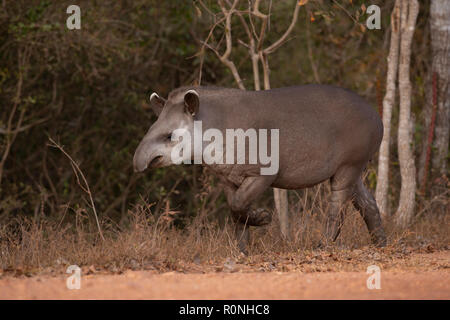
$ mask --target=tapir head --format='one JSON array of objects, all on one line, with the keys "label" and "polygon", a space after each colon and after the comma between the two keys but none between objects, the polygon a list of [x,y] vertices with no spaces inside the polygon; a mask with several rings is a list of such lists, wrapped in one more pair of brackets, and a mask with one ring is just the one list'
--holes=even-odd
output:
[{"label": "tapir head", "polygon": [[199,96],[196,90],[183,90],[170,95],[167,101],[154,93],[150,97],[150,106],[157,115],[158,119],[150,128],[138,146],[134,155],[133,163],[135,172],[144,171],[147,167],[154,168],[169,166],[173,164],[171,155],[173,147],[179,142],[174,140],[172,136],[175,130],[180,129],[188,130],[192,137],[193,129],[194,117],[199,108]]}]

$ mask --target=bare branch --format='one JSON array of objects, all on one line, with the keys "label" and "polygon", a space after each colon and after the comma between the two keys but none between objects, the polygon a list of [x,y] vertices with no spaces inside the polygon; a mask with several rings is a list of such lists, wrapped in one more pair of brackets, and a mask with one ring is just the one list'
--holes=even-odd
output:
[{"label": "bare branch", "polygon": [[[241,12],[237,11],[236,12],[247,35],[249,39],[249,44],[245,43],[241,40],[238,40],[239,43],[243,45],[249,50],[249,54],[251,58],[252,62],[253,75],[254,81],[254,87],[257,92],[261,89],[259,73],[259,66],[258,62],[259,60],[259,56],[256,50],[255,45],[255,38],[252,33],[246,21]],[[226,0],[228,4],[230,0]],[[252,14],[249,14],[250,19]]]},{"label": "bare branch", "polygon": [[227,10],[223,2],[224,1],[219,0],[218,2],[225,17],[225,27],[226,45],[226,49],[224,53],[221,58],[225,60],[228,59],[231,53],[232,47],[231,26],[231,20],[233,12],[239,0],[235,0],[230,10]]},{"label": "bare branch", "polygon": [[207,47],[213,50],[213,51],[216,50],[211,48],[207,43],[212,36],[214,31],[217,26],[225,20],[225,18],[221,18],[212,26],[205,41],[200,41],[201,44],[202,42],[202,46],[198,54],[196,54],[200,56],[200,62],[198,80],[198,85],[202,84],[201,83],[202,75],[202,70],[204,61],[204,57],[205,47]]},{"label": "bare branch", "polygon": [[[249,14],[249,19],[252,32],[252,33],[257,40],[259,41],[258,35],[257,35],[255,26],[253,22],[252,15],[252,14]],[[250,0],[249,1],[249,12],[251,13],[252,11],[251,7],[251,3]]]},{"label": "bare branch", "polygon": [[320,84],[321,83],[319,75],[316,64],[313,57],[312,46],[311,41],[310,22],[307,22],[306,25],[306,34],[307,42],[308,56],[313,72],[314,77],[316,82]]},{"label": "bare branch", "polygon": [[250,49],[251,48],[249,44],[246,43],[240,39],[238,39],[238,43],[242,45],[248,49]]},{"label": "bare branch", "polygon": [[291,22],[288,28],[282,36],[274,43],[265,49],[263,51],[265,55],[269,54],[273,52],[282,45],[292,31],[297,21],[298,17],[298,13],[301,6],[297,4],[297,1],[295,1],[295,7]]},{"label": "bare branch", "polygon": [[7,130],[9,129],[4,128],[0,128],[0,134],[5,134],[3,135],[19,133],[27,130],[31,128],[32,127],[47,121],[51,118],[49,117],[45,117],[47,118],[44,118],[37,120],[34,122],[24,126],[19,127],[10,131]]},{"label": "bare branch", "polygon": [[[0,161],[0,187],[2,181],[4,166],[7,158],[8,158],[12,145],[17,137],[18,131],[12,130],[13,122],[20,100],[22,93],[22,89],[24,74],[23,76],[24,71],[23,68],[27,54],[26,53],[26,49],[23,50],[19,49],[18,52],[18,80],[17,84],[16,93],[12,110],[9,116],[7,126],[6,132],[8,133],[6,136],[6,145],[2,157]],[[16,128],[20,128],[24,117],[25,109],[22,109],[20,113],[17,121]]]},{"label": "bare branch", "polygon": [[229,57],[231,53],[232,47],[231,25],[231,21],[232,15],[239,1],[240,0],[234,0],[233,4],[229,10],[226,9],[225,5],[222,0],[219,0],[218,2],[225,17],[225,29],[226,45],[226,49],[223,55],[219,55],[218,52],[216,53],[222,63],[226,65],[231,71],[235,80],[238,85],[240,89],[245,90],[245,87],[236,67],[233,61],[229,60]]},{"label": "bare branch", "polygon": [[260,50],[263,42],[268,21],[268,15],[261,13],[259,9],[260,1],[261,0],[256,0],[252,11],[252,14],[260,18],[262,21],[259,37],[258,36],[257,51],[259,51]]},{"label": "bare branch", "polygon": [[[94,213],[94,215],[99,233],[102,240],[104,241],[105,239],[102,232],[99,222],[97,213],[90,188],[88,183],[83,173],[79,167],[78,165],[66,151],[50,137],[49,136],[49,141],[51,142],[50,146],[54,147],[60,150],[69,160],[77,179],[77,182],[81,189],[88,194],[91,206]],[[80,183],[79,176],[81,176],[82,180],[83,180],[84,186]]]},{"label": "bare branch", "polygon": [[266,19],[267,17],[268,16],[260,12],[259,7],[261,0],[256,0],[252,11],[252,14],[262,19]]}]

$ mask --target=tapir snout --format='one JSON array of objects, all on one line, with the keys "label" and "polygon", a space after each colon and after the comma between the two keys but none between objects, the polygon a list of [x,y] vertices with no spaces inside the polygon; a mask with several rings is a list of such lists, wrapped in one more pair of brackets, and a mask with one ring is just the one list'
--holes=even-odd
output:
[{"label": "tapir snout", "polygon": [[149,158],[148,152],[146,152],[144,147],[142,146],[142,142],[141,142],[136,151],[133,158],[133,163],[134,171],[137,172],[141,172],[148,168],[149,161],[150,156]]},{"label": "tapir snout", "polygon": [[133,160],[134,172],[141,172],[145,170],[149,167],[152,168],[156,168],[162,166],[163,162],[163,155],[159,154],[156,148],[152,147],[151,142],[142,141],[138,147],[134,155]]}]

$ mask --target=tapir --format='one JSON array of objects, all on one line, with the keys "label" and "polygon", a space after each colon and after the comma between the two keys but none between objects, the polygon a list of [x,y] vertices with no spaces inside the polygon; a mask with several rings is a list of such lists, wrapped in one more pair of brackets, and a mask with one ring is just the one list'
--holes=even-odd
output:
[{"label": "tapir", "polygon": [[158,116],[138,146],[133,161],[135,171],[140,172],[148,168],[166,167],[173,164],[172,151],[177,143],[172,134],[181,128],[193,135],[195,121],[201,121],[203,131],[214,128],[225,134],[227,129],[278,129],[278,170],[272,174],[261,175],[262,162],[229,164],[219,163],[205,164],[216,173],[223,183],[226,197],[235,225],[239,249],[245,252],[249,237],[248,227],[265,225],[271,221],[271,213],[267,210],[253,207],[255,201],[270,187],[285,189],[299,189],[311,187],[325,181],[330,180],[331,192],[321,244],[330,244],[338,238],[343,222],[343,207],[350,200],[364,219],[373,243],[378,246],[386,246],[386,239],[376,201],[362,181],[362,175],[368,163],[379,148],[383,134],[383,124],[377,112],[359,95],[349,90],[333,86],[314,84],[279,88],[262,91],[248,91],[230,88],[199,86],[182,87],[173,90],[165,100],[156,93],[151,94],[149,104]]}]

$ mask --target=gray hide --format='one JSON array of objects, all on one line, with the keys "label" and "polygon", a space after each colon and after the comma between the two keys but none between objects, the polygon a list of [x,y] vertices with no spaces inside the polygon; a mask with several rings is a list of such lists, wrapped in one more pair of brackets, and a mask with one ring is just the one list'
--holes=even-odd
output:
[{"label": "gray hide", "polygon": [[139,145],[134,156],[135,171],[142,171],[149,167],[162,167],[171,165],[170,153],[176,142],[171,141],[171,134],[176,128],[184,127],[192,133],[194,120],[202,120],[203,132],[210,128],[217,128],[226,136],[225,129],[279,129],[279,171],[272,175],[260,175],[260,167],[266,167],[259,163],[235,165],[213,164],[208,166],[221,178],[233,218],[236,222],[236,230],[241,250],[245,251],[248,235],[248,226],[259,226],[271,222],[271,213],[261,209],[254,209],[250,206],[267,188],[298,189],[310,187],[330,179],[331,191],[323,240],[325,244],[335,240],[339,234],[343,219],[343,205],[351,200],[364,219],[374,244],[384,247],[386,240],[376,202],[361,180],[364,169],[379,147],[383,133],[382,121],[376,111],[362,98],[349,90],[327,85],[305,85],[261,91],[246,91],[235,89],[212,87],[190,87],[178,88],[170,93],[167,101],[153,93],[150,103],[159,116]]}]

